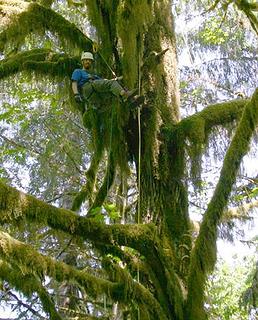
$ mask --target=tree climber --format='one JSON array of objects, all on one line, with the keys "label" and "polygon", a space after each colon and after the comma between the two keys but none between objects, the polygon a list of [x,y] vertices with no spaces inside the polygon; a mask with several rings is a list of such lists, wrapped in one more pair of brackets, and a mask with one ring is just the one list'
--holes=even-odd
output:
[{"label": "tree climber", "polygon": [[81,59],[83,68],[74,70],[71,78],[72,82],[72,88],[74,95],[75,100],[78,104],[82,104],[84,101],[89,99],[93,93],[110,93],[117,97],[119,97],[123,103],[128,103],[130,106],[135,107],[144,102],[144,97],[137,95],[135,90],[129,91],[125,89],[120,85],[116,79],[104,79],[98,76],[99,75],[94,75],[88,72],[90,69],[94,60],[92,52],[82,52]]}]

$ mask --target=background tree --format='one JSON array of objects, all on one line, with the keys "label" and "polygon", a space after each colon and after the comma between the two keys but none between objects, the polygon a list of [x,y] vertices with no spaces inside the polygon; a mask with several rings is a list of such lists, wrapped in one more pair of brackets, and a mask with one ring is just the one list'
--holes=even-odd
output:
[{"label": "background tree", "polygon": [[[209,315],[211,319],[248,319],[248,314],[244,308],[240,307],[241,301],[241,297],[248,287],[252,287],[251,283],[253,275],[253,271],[250,275],[250,270],[253,270],[255,264],[253,259],[242,257],[241,258],[236,256],[231,263],[219,261],[214,274],[210,277],[207,289],[208,293],[207,308]],[[249,319],[255,319],[255,314],[254,316]],[[251,308],[255,308],[254,304]]]},{"label": "background tree", "polygon": [[[216,244],[218,228],[224,217],[241,162],[249,147],[257,125],[257,89],[251,99],[234,100],[207,106],[204,110],[180,120],[179,88],[174,20],[170,1],[88,1],[79,2],[33,1],[1,1],[2,28],[0,46],[3,56],[1,63],[1,86],[6,94],[3,98],[1,117],[3,125],[0,132],[3,145],[0,196],[1,222],[3,226],[0,236],[1,274],[4,295],[17,301],[21,316],[57,319],[78,317],[88,319],[112,317],[116,319],[206,319],[204,306],[206,281],[216,262]],[[82,50],[94,50],[97,42],[96,70],[104,76],[123,75],[123,84],[129,88],[136,87],[146,97],[141,113],[128,110],[115,99],[94,95],[81,119],[72,99],[69,80],[72,70],[79,65],[79,55]],[[189,214],[189,190],[194,184],[197,193],[201,169],[201,157],[210,145],[210,135],[216,136],[217,128],[230,126],[230,144],[225,156],[218,183],[203,215],[199,230],[195,229]],[[257,23],[254,13],[257,7],[238,2],[238,7],[250,21],[255,32]],[[218,27],[215,22],[209,30],[205,27],[199,39],[204,42]],[[215,5],[206,9],[221,11],[220,3],[228,10],[231,3],[216,1]],[[27,195],[9,186],[12,180],[13,185],[22,187],[33,196]],[[30,299],[26,303],[10,289],[15,289]],[[27,187],[20,169],[28,168]],[[222,41],[225,35],[222,30],[222,35],[213,41]],[[175,2],[175,9],[182,8]],[[10,165],[16,170],[7,170]]]}]

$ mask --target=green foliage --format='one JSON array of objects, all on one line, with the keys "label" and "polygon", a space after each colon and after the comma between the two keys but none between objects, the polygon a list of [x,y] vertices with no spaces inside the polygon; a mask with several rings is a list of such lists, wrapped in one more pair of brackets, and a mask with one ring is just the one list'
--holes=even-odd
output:
[{"label": "green foliage", "polygon": [[208,45],[220,45],[224,43],[228,40],[229,34],[227,31],[223,31],[222,27],[221,26],[221,19],[217,17],[211,17],[209,21],[207,21],[203,28],[203,29],[200,33],[200,37],[203,42],[203,44]]},{"label": "green foliage", "polygon": [[[24,83],[16,82],[15,95],[17,100],[12,103],[7,103],[3,104],[1,117],[2,121],[2,128],[6,128],[2,133],[2,147],[1,152],[2,160],[7,163],[13,163],[13,168],[12,173],[17,172],[17,183],[18,183],[21,166],[26,167],[28,171],[27,179],[22,179],[22,184],[26,185],[30,184],[30,189],[33,194],[38,194],[43,192],[48,199],[54,201],[66,190],[69,184],[74,185],[70,191],[70,196],[66,195],[66,201],[72,196],[74,187],[83,176],[83,169],[80,165],[85,149],[78,146],[87,139],[85,132],[78,124],[79,119],[66,109],[64,107],[61,101],[52,93],[58,90],[57,86],[48,86],[47,80],[44,84],[37,83],[37,87],[29,87]],[[7,131],[10,125],[14,126],[15,130],[8,134]],[[68,136],[66,132],[72,132]]]},{"label": "green foliage", "polygon": [[116,221],[121,217],[119,212],[115,205],[116,204],[105,204],[104,207],[105,211],[106,209],[107,215],[112,221]]},{"label": "green foliage", "polygon": [[[46,1],[39,4],[33,1],[9,23],[0,35],[0,45],[4,59],[0,61],[0,80],[11,78],[3,83],[4,100],[0,102],[1,140],[1,174],[3,179],[9,178],[14,185],[24,187],[43,202],[0,183],[0,204],[2,228],[12,236],[6,236],[1,232],[0,254],[7,264],[3,278],[16,290],[23,292],[31,298],[36,292],[41,301],[40,310],[51,314],[50,319],[59,319],[54,304],[64,313],[64,318],[87,318],[97,313],[98,317],[122,318],[126,313],[132,318],[153,319],[201,320],[205,319],[204,300],[205,281],[215,265],[217,231],[242,159],[247,150],[257,122],[257,92],[251,101],[247,99],[213,105],[194,115],[179,122],[176,46],[172,16],[170,12],[171,1],[107,1]],[[95,55],[97,73],[109,74],[103,56],[118,75],[124,75],[123,84],[130,88],[137,87],[145,97],[145,102],[140,111],[141,117],[114,98],[103,95],[93,94],[84,114],[70,98],[70,84],[67,80],[79,61],[78,54],[80,50],[91,50],[93,41],[86,36],[88,30],[92,31],[92,38],[98,38],[99,54]],[[190,155],[192,163],[192,178],[200,176],[201,160],[213,128],[239,122],[242,119],[224,162],[221,178],[201,224],[201,231],[193,237],[189,215],[188,180],[187,171],[190,166],[186,154]],[[220,48],[222,52],[238,53],[249,48],[242,32],[229,31],[230,23],[220,26],[220,21],[208,12],[209,24],[205,22],[200,34],[191,36],[192,47],[202,45],[200,52],[208,56],[211,48]],[[182,89],[192,94],[195,111],[215,99],[211,89],[206,100],[207,86],[194,83],[196,78],[182,79]],[[217,83],[221,68],[216,61],[212,66],[206,63],[206,78]],[[255,69],[252,50],[245,52],[250,60],[246,82]],[[27,278],[12,277],[11,268],[20,270]],[[41,281],[45,277],[50,280],[33,287],[31,283],[36,279]],[[196,67],[194,76],[201,78],[203,70]],[[143,223],[132,225],[138,214]],[[233,39],[237,43],[235,52],[230,51]],[[104,293],[106,297],[104,313],[102,299]],[[28,178],[20,177],[25,169]],[[62,210],[47,204],[51,201]],[[223,86],[232,91],[230,83]],[[194,4],[190,1],[182,1],[190,6]],[[120,211],[124,224],[120,224]],[[137,272],[140,283],[135,281]],[[201,9],[199,1],[195,8]],[[118,314],[112,312],[118,307]],[[30,317],[21,313],[21,317]]]},{"label": "green foliage", "polygon": [[216,319],[227,320],[231,320],[248,319],[248,311],[240,307],[240,299],[243,293],[247,288],[250,283],[250,278],[249,276],[250,270],[254,270],[255,264],[254,259],[242,258],[236,258],[230,263],[219,260],[214,273],[209,279],[206,290],[207,294],[206,300],[209,319],[218,320]]},{"label": "green foliage", "polygon": [[[249,314],[257,315],[258,311],[257,309],[258,295],[258,271],[257,260],[256,262],[256,266],[253,266],[249,271],[249,273],[245,283],[245,285],[247,289],[243,291],[240,300],[240,306],[245,308],[245,310],[249,312]],[[257,236],[255,240],[254,238],[254,242],[256,239],[256,245],[257,243]]]}]

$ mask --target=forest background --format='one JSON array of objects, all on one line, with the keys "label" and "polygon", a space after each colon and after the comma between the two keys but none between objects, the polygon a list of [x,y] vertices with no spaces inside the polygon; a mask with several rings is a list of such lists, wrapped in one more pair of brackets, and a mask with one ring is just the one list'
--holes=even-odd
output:
[{"label": "forest background", "polygon": [[[253,250],[257,249],[257,236],[243,238],[243,230],[247,231],[257,210],[257,118],[257,48],[257,1],[92,1],[12,1],[0,1],[1,29],[0,39],[1,61],[0,69],[1,91],[0,113],[1,175],[0,198],[1,222],[1,304],[21,319],[157,319],[157,315],[162,319],[254,319],[257,315],[257,269],[255,257],[242,258],[230,271],[219,260],[218,271],[208,278],[216,265],[216,239],[232,241],[239,239]],[[70,77],[72,70],[80,65],[80,51],[96,49],[94,71],[110,78],[113,72],[124,77],[123,84],[129,87],[137,86],[146,99],[139,118],[138,110],[123,110],[121,105],[111,97],[103,102],[103,97],[94,97],[85,114],[73,101],[70,88]],[[49,204],[69,210],[56,210]],[[238,276],[232,278],[232,269]]]}]

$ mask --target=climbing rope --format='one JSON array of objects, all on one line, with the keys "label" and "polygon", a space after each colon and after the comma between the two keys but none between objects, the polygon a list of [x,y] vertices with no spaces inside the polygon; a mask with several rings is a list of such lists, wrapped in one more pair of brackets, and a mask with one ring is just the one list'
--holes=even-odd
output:
[{"label": "climbing rope", "polygon": [[97,43],[93,42],[92,47],[93,52],[98,54],[100,57],[104,62],[112,74],[113,77],[116,78],[117,78],[116,74],[109,64],[103,56],[98,50],[98,46]]},{"label": "climbing rope", "polygon": [[107,310],[107,300],[106,295],[104,292],[103,299],[103,303],[104,311],[106,314]]},{"label": "climbing rope", "polygon": [[[137,217],[137,221],[138,225],[140,223],[141,203],[141,111],[139,107],[138,108],[137,116],[138,118],[138,178],[137,176],[138,182],[138,198]],[[140,51],[139,49],[138,62],[138,93],[140,96],[141,92],[141,78],[140,59]],[[137,269],[137,282],[140,283],[139,263],[138,262]],[[137,312],[137,316],[138,320],[140,320],[140,309],[138,306]]]},{"label": "climbing rope", "polygon": [[[137,114],[138,120],[138,178],[137,176],[138,182],[138,200],[137,217],[137,221],[138,225],[140,222],[140,218],[141,200],[141,112],[139,107],[138,110]],[[139,96],[140,94],[140,85],[139,87]]]}]

